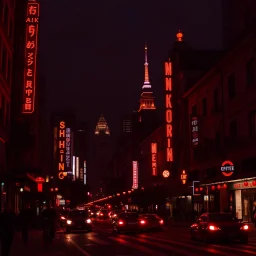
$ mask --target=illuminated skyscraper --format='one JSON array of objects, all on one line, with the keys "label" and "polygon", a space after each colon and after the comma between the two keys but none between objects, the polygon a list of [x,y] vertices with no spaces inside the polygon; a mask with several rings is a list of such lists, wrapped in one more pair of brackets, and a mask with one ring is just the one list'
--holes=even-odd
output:
[{"label": "illuminated skyscraper", "polygon": [[154,110],[156,109],[155,104],[155,102],[151,86],[149,78],[148,63],[147,49],[147,45],[145,45],[145,54],[144,73],[144,83],[142,87],[142,92],[140,100],[140,105],[139,112],[143,110]]},{"label": "illuminated skyscraper", "polygon": [[92,164],[88,159],[88,182],[92,190],[93,198],[102,197],[105,191],[105,187],[107,174],[107,170],[111,155],[111,141],[110,130],[106,121],[102,113],[96,125],[94,132],[95,135],[91,144],[91,148],[90,152],[94,155],[91,156]]},{"label": "illuminated skyscraper", "polygon": [[101,115],[98,122],[97,123],[95,130],[95,135],[99,135],[101,134],[106,135],[110,135],[110,131],[106,121],[102,113]]},{"label": "illuminated skyscraper", "polygon": [[138,119],[138,125],[136,129],[135,129],[139,139],[140,138],[143,139],[143,137],[152,132],[158,125],[158,116],[156,111],[155,100],[152,89],[149,77],[148,62],[148,50],[147,45],[144,46],[145,53],[144,74],[144,82],[142,87],[142,91],[140,99],[140,104],[137,117]]}]

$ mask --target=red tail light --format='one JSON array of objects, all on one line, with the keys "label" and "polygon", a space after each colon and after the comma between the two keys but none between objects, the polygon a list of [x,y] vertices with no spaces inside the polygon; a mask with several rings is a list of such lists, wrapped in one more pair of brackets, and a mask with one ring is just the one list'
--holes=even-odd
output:
[{"label": "red tail light", "polygon": [[118,223],[119,225],[123,225],[124,223],[121,219]]},{"label": "red tail light", "polygon": [[210,231],[213,231],[220,230],[220,228],[213,225],[211,225],[208,227]]},{"label": "red tail light", "polygon": [[164,224],[164,221],[162,220],[160,220],[160,224]]},{"label": "red tail light", "polygon": [[101,216],[103,216],[102,212],[100,215]]},{"label": "red tail light", "polygon": [[141,220],[140,223],[141,224],[143,225],[147,223],[146,222],[145,220]]},{"label": "red tail light", "polygon": [[61,219],[63,220],[67,219],[63,216],[61,216]]},{"label": "red tail light", "polygon": [[242,226],[240,229],[243,230],[248,230],[249,228],[249,226],[247,225]]}]

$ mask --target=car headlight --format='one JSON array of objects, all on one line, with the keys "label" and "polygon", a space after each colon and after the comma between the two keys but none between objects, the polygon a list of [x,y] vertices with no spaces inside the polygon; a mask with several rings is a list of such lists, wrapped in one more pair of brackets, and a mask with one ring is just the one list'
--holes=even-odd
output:
[{"label": "car headlight", "polygon": [[72,224],[72,221],[71,220],[67,220],[67,224],[70,225]]},{"label": "car headlight", "polygon": [[91,219],[87,219],[86,222],[86,223],[90,224],[91,223]]}]

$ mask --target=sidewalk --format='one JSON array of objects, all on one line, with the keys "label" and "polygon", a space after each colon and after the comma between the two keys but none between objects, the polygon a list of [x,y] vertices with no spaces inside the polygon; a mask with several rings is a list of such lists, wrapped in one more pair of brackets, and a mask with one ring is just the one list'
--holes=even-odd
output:
[{"label": "sidewalk", "polygon": [[31,230],[29,234],[29,240],[28,245],[24,245],[22,241],[21,233],[19,232],[16,233],[15,236],[12,247],[11,254],[10,256],[24,255],[29,256],[39,256],[54,255],[58,256],[65,255],[65,254],[59,252],[61,247],[61,242],[58,234],[56,234],[56,238],[54,240],[52,245],[51,245],[47,248],[44,247],[43,242],[42,235],[42,231],[38,230]]}]

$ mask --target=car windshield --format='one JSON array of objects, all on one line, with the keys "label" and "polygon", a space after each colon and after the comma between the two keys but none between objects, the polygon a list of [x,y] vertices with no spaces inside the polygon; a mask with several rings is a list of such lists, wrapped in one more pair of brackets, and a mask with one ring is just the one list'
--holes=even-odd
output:
[{"label": "car windshield", "polygon": [[70,217],[85,217],[83,218],[88,217],[88,215],[86,211],[81,211],[77,210],[75,211],[70,211],[69,216]]},{"label": "car windshield", "polygon": [[237,219],[233,216],[231,215],[233,214],[209,214],[209,220],[212,221],[221,222],[230,221],[234,221]]}]

